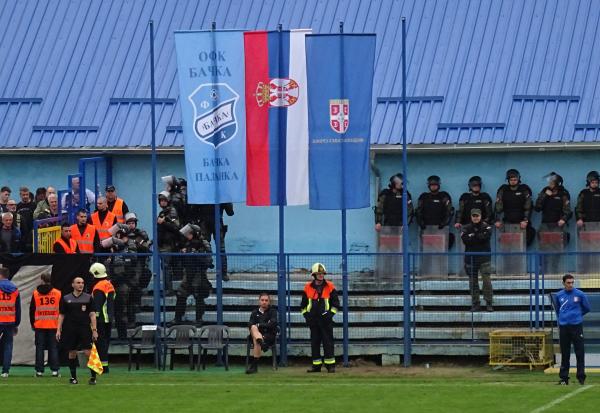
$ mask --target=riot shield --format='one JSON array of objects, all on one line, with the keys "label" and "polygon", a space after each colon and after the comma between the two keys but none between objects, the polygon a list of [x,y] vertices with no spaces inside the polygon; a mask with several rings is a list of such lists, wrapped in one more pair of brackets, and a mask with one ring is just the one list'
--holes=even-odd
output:
[{"label": "riot shield", "polygon": [[461,231],[460,229],[455,232],[456,239],[457,251],[461,255],[455,255],[453,258],[452,269],[456,268],[456,275],[460,277],[468,277],[464,267],[464,261],[465,247],[464,243],[461,238]]},{"label": "riot shield", "polygon": [[566,235],[563,228],[560,227],[556,224],[546,223],[542,223],[538,231],[538,243],[539,251],[544,253],[541,257],[542,270],[545,276],[555,275],[554,276],[564,273],[564,261],[563,253],[566,242]]},{"label": "riot shield", "polygon": [[378,252],[387,254],[377,256],[376,273],[375,271],[377,281],[401,281],[403,272],[402,239],[402,226],[382,226],[378,234]]},{"label": "riot shield", "polygon": [[600,274],[600,222],[588,222],[578,231],[577,246],[577,250],[582,254],[578,254],[577,265],[578,274],[591,275],[596,275]]},{"label": "riot shield", "polygon": [[497,261],[496,265],[497,271],[497,275],[502,276],[522,276],[527,274],[526,262],[527,263],[525,251],[526,251],[526,239],[525,230],[520,228],[520,224],[504,224],[497,232],[497,250],[500,254],[497,255]]},{"label": "riot shield", "polygon": [[421,255],[420,266],[420,275],[425,277],[444,278],[448,278],[448,254],[447,254],[449,238],[449,231],[448,227],[441,229],[436,226],[427,226],[421,233],[420,239],[421,247],[420,249],[422,253],[430,253]]}]

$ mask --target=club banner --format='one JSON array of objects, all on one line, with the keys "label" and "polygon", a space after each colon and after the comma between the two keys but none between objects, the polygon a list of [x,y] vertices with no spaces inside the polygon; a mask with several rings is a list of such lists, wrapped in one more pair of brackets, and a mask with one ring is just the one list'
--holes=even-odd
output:
[{"label": "club banner", "polygon": [[308,93],[309,135],[309,208],[314,209],[356,209],[370,206],[369,152],[371,121],[372,93],[376,39],[374,34],[340,34],[336,35],[306,35],[307,76],[309,87]]},{"label": "club banner", "polygon": [[246,141],[244,87],[244,50],[243,31],[209,31],[207,32],[176,32],[175,37],[184,141],[185,160],[188,189],[188,202],[195,204],[214,204],[230,202],[244,202],[246,198],[246,156],[245,149]]},{"label": "club banner", "polygon": [[305,36],[311,30],[244,32],[245,54],[246,106],[247,138],[247,204],[254,206],[279,205],[308,205],[308,113],[305,48]]}]

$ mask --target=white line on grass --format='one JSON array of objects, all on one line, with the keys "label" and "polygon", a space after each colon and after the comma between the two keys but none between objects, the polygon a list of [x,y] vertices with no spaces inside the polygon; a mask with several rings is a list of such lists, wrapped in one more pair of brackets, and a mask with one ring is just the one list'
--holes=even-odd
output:
[{"label": "white line on grass", "polygon": [[568,393],[554,400],[549,403],[538,408],[532,411],[531,413],[539,413],[545,411],[574,396],[593,387],[593,385],[586,385],[570,393]]},{"label": "white line on grass", "polygon": [[[97,385],[102,386],[130,387],[141,386],[170,387],[197,387],[215,386],[222,387],[239,387],[258,386],[263,387],[265,383],[251,382],[220,383],[208,382],[192,382],[170,383],[147,383],[143,382],[117,383],[104,382],[100,378]],[[319,386],[349,386],[354,387],[358,385],[362,387],[378,387],[401,386],[428,387],[457,387],[456,383],[420,383],[398,382],[372,382],[344,383],[332,381],[330,382],[319,382]],[[524,382],[486,382],[482,383],[465,383],[459,385],[462,387],[501,386],[508,386],[521,387]],[[301,387],[314,386],[315,382],[293,383],[275,382],[269,384],[269,386],[292,387]],[[9,386],[43,386],[45,387],[57,384],[58,383],[37,383],[5,383]]]}]

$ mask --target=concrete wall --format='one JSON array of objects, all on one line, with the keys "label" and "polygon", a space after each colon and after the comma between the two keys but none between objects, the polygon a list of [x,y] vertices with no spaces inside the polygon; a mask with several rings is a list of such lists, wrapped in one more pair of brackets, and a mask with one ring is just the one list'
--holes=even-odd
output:
[{"label": "concrete wall", "polygon": [[[468,177],[479,174],[484,180],[484,189],[494,197],[497,189],[504,181],[505,171],[510,168],[519,168],[524,182],[531,186],[534,192],[539,192],[545,183],[543,176],[552,171],[560,173],[564,178],[566,187],[571,193],[574,205],[578,192],[584,187],[586,173],[592,169],[600,169],[597,151],[541,152],[521,152],[508,151],[489,153],[447,153],[409,154],[409,189],[415,199],[426,189],[425,179],[434,173],[442,177],[442,188],[450,193],[455,205],[461,193],[466,190]],[[79,155],[1,155],[0,160],[0,185],[9,185],[18,199],[18,187],[26,184],[33,192],[37,186],[54,185],[66,190],[68,174],[77,172]],[[341,213],[337,211],[312,211],[305,207],[285,207],[286,231],[286,251],[311,253],[340,252]],[[236,204],[234,217],[225,217],[226,223],[230,225],[227,242],[228,252],[259,253],[278,252],[278,209],[273,207],[247,207],[242,204]],[[142,227],[151,229],[151,164],[149,155],[115,155],[113,159],[113,181],[119,193],[140,217]],[[373,212],[371,208],[348,211],[348,245],[351,252],[374,252],[376,243],[373,227]],[[159,155],[158,177],[170,174],[184,177],[185,169],[182,155]],[[401,155],[376,155],[376,165],[381,170],[382,186],[386,186],[389,176],[402,170]],[[373,205],[376,191],[374,176],[371,185]],[[539,223],[539,214],[534,214],[534,224]],[[575,221],[571,221],[571,232]]]}]

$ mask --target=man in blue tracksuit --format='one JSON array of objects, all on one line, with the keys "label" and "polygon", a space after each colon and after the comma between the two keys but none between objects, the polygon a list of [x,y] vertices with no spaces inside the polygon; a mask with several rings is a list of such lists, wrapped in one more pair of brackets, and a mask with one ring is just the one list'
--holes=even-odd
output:
[{"label": "man in blue tracksuit", "polygon": [[584,355],[583,316],[590,311],[590,305],[587,298],[583,292],[574,287],[574,277],[570,274],[565,274],[563,278],[564,289],[556,294],[556,300],[555,305],[559,327],[559,334],[561,353],[561,365],[559,374],[560,380],[557,384],[562,385],[569,385],[569,379],[570,357],[571,345],[572,343],[575,351],[577,366],[577,371],[576,376],[580,384],[583,385],[586,377],[585,372]]}]

